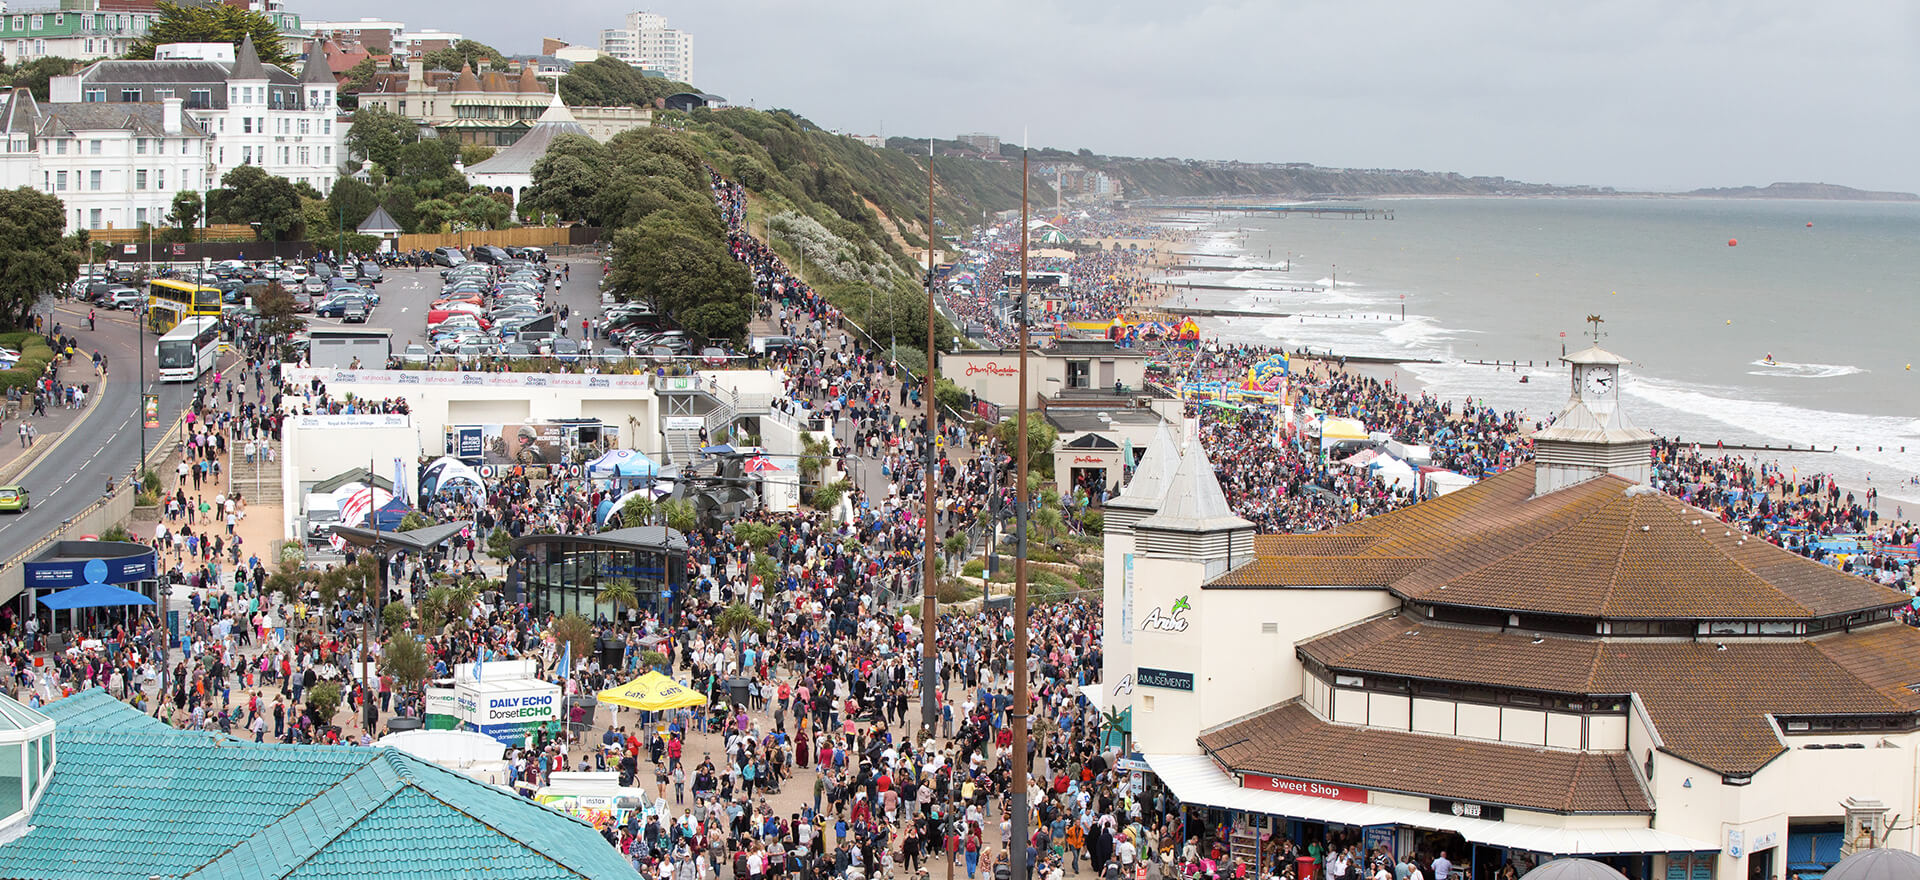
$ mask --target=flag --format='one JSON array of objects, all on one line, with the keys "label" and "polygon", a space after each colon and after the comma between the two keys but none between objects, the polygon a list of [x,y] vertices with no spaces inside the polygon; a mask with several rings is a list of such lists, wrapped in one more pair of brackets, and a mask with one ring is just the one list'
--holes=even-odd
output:
[{"label": "flag", "polygon": [[393,480],[393,494],[404,501],[406,497],[406,485],[404,477],[404,465],[402,457],[394,457],[393,462],[394,467]]}]

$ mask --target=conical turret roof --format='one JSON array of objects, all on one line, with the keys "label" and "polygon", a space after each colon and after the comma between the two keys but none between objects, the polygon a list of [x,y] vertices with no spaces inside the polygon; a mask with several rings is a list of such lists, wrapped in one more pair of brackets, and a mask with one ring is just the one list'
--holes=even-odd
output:
[{"label": "conical turret roof", "polygon": [[553,139],[563,134],[588,134],[555,93],[548,108],[533,127],[517,141],[486,160],[467,169],[467,174],[529,174],[534,164],[545,154]]},{"label": "conical turret roof", "polygon": [[302,84],[327,85],[331,86],[337,84],[326,58],[322,42],[316,39],[310,42],[302,77]]},{"label": "conical turret roof", "polygon": [[545,91],[539,82],[537,78],[534,64],[530,61],[522,65],[516,89],[521,93],[532,94],[541,93]]},{"label": "conical turret roof", "polygon": [[455,92],[471,92],[480,90],[480,83],[470,63],[464,63],[456,78],[453,90]]},{"label": "conical turret roof", "polygon": [[263,80],[268,78],[250,34],[244,36],[237,50],[236,61],[228,78],[235,80]]},{"label": "conical turret roof", "polygon": [[1162,421],[1135,469],[1132,477],[1119,496],[1109,501],[1108,505],[1156,511],[1165,497],[1167,489],[1180,462],[1178,446],[1168,425]]},{"label": "conical turret roof", "polygon": [[1254,528],[1253,524],[1235,514],[1222,489],[1202,443],[1196,439],[1191,441],[1168,483],[1164,498],[1157,513],[1140,521],[1135,528],[1141,530],[1153,529],[1189,532],[1208,532]]}]

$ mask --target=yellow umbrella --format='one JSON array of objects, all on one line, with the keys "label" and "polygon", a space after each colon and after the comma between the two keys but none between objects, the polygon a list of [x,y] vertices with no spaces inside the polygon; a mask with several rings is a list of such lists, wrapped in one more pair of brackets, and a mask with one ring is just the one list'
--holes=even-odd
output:
[{"label": "yellow umbrella", "polygon": [[646,711],[659,711],[705,705],[708,701],[702,695],[656,671],[651,671],[625,684],[597,693],[597,701]]}]

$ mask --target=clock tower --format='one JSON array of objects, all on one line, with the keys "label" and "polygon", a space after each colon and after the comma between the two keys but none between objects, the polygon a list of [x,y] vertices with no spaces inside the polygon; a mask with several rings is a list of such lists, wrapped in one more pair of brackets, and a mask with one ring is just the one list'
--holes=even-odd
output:
[{"label": "clock tower", "polygon": [[1544,494],[1606,474],[1615,474],[1639,484],[1650,479],[1652,433],[1631,424],[1620,407],[1621,371],[1628,361],[1595,345],[1562,358],[1570,367],[1570,398],[1551,426],[1534,435],[1536,495]]}]

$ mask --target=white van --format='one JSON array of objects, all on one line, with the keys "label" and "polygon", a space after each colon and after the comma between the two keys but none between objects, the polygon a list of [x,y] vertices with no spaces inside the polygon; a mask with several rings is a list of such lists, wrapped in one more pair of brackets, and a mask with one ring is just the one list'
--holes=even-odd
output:
[{"label": "white van", "polygon": [[331,527],[340,522],[340,506],[341,500],[331,493],[310,493],[305,496],[304,503],[307,541],[316,546],[327,543],[332,536]]}]

